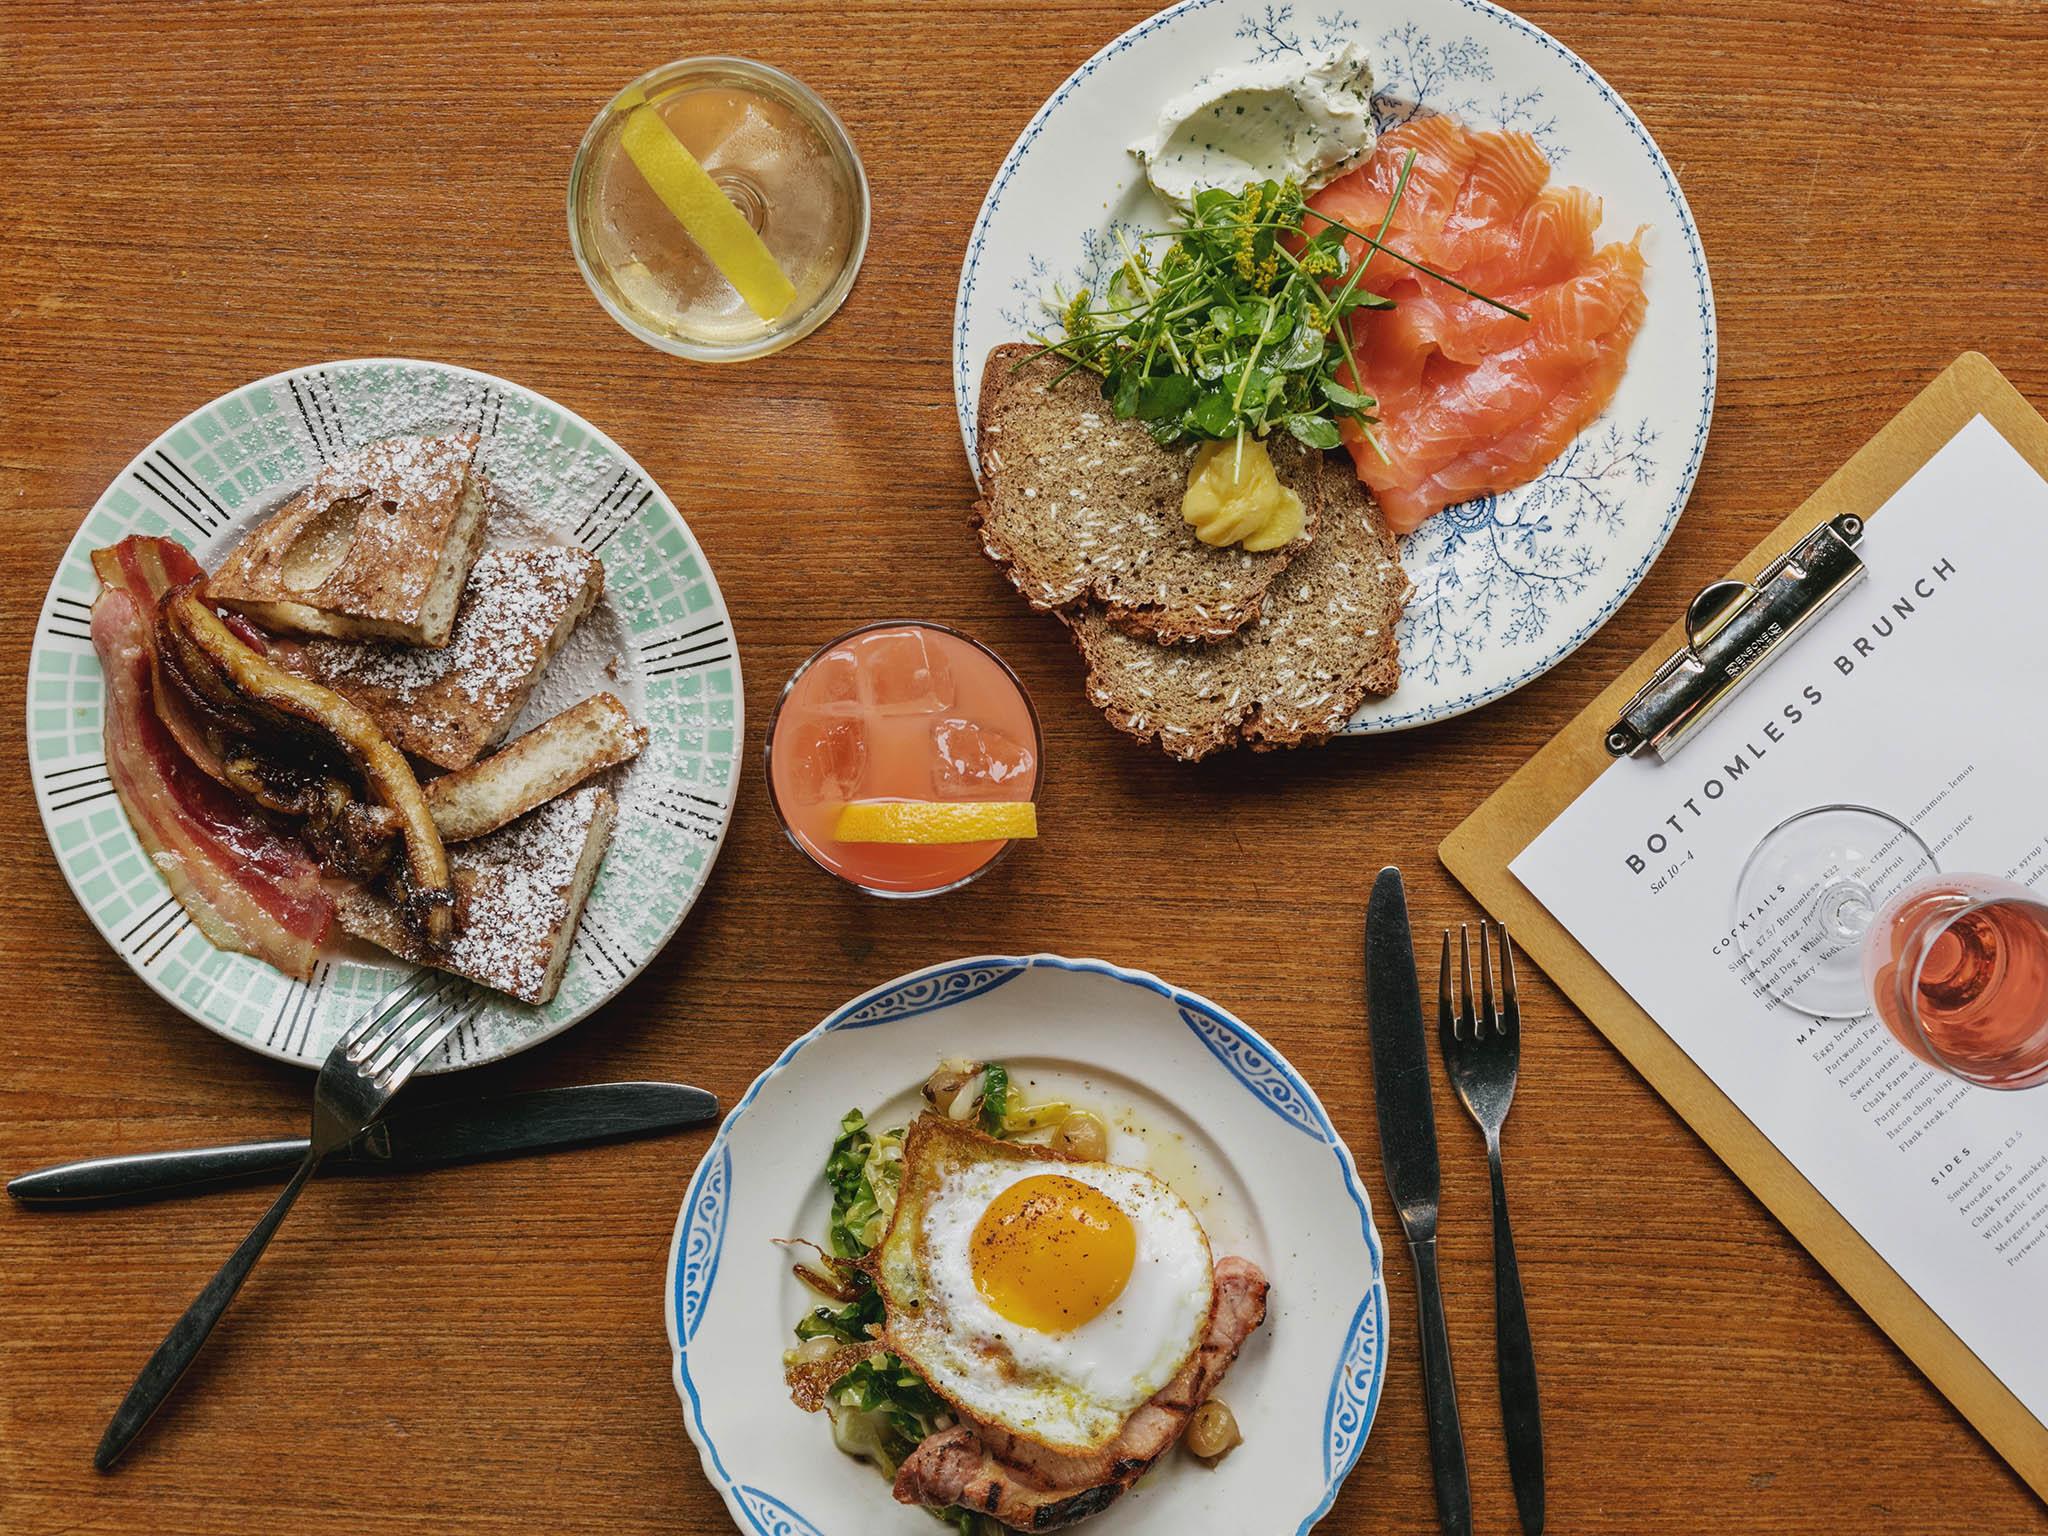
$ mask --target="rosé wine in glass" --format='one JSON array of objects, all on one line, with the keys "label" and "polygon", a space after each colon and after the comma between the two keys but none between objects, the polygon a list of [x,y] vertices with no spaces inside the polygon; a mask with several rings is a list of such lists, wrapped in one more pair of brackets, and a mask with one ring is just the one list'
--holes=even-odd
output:
[{"label": "ros\u00e9 wine in glass", "polygon": [[840,812],[849,803],[883,801],[1033,801],[1039,784],[1042,741],[1035,712],[1019,681],[990,650],[958,631],[930,623],[883,622],[856,630],[822,647],[790,678],[768,728],[767,761],[771,800],[790,840],[823,868],[865,891],[882,896],[924,896],[955,888],[983,873],[1009,846],[1005,841],[940,844],[842,843],[834,835]]},{"label": "ros\u00e9 wine in glass", "polygon": [[1921,881],[1896,895],[1877,916],[1866,939],[1863,959],[1868,986],[1880,1017],[1908,1050],[1931,1064],[1982,1086],[2018,1089],[2048,1080],[2048,905],[2026,888],[1990,877],[1963,874]]},{"label": "ros\u00e9 wine in glass", "polygon": [[1836,804],[1809,808],[1778,824],[1752,851],[1737,882],[1733,919],[1754,994],[1817,1019],[1856,1018],[1875,1011],[1904,1048],[1926,1063],[1976,1085],[2014,1090],[2048,1082],[2048,901],[2023,886],[1982,874],[1942,872],[1933,851],[1906,822],[1869,806]]}]

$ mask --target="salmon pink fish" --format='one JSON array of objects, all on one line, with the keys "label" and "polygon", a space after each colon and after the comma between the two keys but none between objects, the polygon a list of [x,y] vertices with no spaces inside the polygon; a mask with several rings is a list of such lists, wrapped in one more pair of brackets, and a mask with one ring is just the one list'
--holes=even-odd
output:
[{"label": "salmon pink fish", "polygon": [[[1353,261],[1369,256],[1360,284],[1395,302],[1390,309],[1358,309],[1350,321],[1358,377],[1346,381],[1378,400],[1377,448],[1354,421],[1340,424],[1360,478],[1373,489],[1393,530],[1407,533],[1444,507],[1535,479],[1612,400],[1644,312],[1644,260],[1636,238],[1595,247],[1601,203],[1584,189],[1550,186],[1548,161],[1527,133],[1470,131],[1446,116],[1413,119],[1381,137],[1370,160],[1311,197],[1307,228],[1313,233],[1316,213],[1351,229],[1377,234],[1393,202],[1385,245],[1529,316],[1527,321],[1424,274],[1353,236],[1346,242]],[[1416,156],[1397,203],[1393,195],[1409,152]]]}]

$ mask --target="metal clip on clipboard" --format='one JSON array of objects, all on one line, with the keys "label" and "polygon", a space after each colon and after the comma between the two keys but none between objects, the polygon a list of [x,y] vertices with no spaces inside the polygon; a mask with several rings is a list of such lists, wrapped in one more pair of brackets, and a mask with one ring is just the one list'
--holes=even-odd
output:
[{"label": "metal clip on clipboard", "polygon": [[1686,617],[1687,641],[1630,700],[1605,736],[1605,747],[1614,757],[1635,757],[1646,751],[1667,762],[1757,674],[1770,664],[1866,574],[1856,549],[1866,525],[1860,516],[1845,513],[1820,524],[1795,547],[1749,581],[1721,580],[1702,589],[1689,604]]}]

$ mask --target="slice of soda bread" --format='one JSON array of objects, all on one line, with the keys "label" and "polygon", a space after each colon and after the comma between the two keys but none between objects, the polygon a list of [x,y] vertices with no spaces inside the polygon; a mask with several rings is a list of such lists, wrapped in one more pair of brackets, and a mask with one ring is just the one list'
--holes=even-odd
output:
[{"label": "slice of soda bread", "polygon": [[1400,678],[1395,627],[1410,590],[1394,541],[1371,494],[1338,462],[1326,477],[1321,529],[1314,543],[1271,588],[1261,616],[1230,639],[1193,646],[1165,648],[1120,629],[1099,607],[1064,616],[1088,666],[1087,694],[1117,728],[1178,758],[1196,760],[1236,744],[1266,750],[1319,742],[1341,728],[1367,696],[1391,694]]},{"label": "slice of soda bread", "polygon": [[466,579],[480,547],[486,520],[486,485],[472,463],[478,441],[474,433],[379,440],[321,467],[310,485],[240,541],[206,584],[209,597],[275,631],[356,640],[378,639],[430,647],[447,645]]},{"label": "slice of soda bread", "polygon": [[1116,420],[1094,375],[1078,370],[1051,384],[1067,364],[1057,357],[1032,358],[1032,345],[1011,343],[992,350],[985,364],[978,415],[978,453],[982,495],[973,512],[986,551],[1033,606],[1054,611],[1092,602],[1109,621],[1165,643],[1221,639],[1254,619],[1267,590],[1315,536],[1322,498],[1319,454],[1278,433],[1268,443],[1280,478],[1304,501],[1304,531],[1291,545],[1265,553],[1201,544],[1180,513],[1195,444],[1160,447],[1140,422]]}]

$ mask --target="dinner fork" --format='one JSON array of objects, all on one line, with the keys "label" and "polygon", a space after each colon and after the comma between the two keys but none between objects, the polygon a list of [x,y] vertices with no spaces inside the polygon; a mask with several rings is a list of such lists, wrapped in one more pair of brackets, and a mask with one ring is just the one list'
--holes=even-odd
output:
[{"label": "dinner fork", "polygon": [[1520,1026],[1511,944],[1505,925],[1499,927],[1504,1006],[1497,1009],[1487,923],[1481,920],[1479,1008],[1475,1014],[1469,936],[1466,925],[1460,924],[1458,948],[1462,980],[1460,1007],[1453,1012],[1450,930],[1445,929],[1440,974],[1440,1040],[1446,1066],[1456,1092],[1484,1135],[1491,1177],[1496,1293],[1496,1342],[1497,1368],[1510,1477],[1525,1536],[1538,1536],[1544,1525],[1544,1469],[1539,1397],[1530,1333],[1510,1223],[1502,1165],[1501,1132],[1514,1096],[1518,1073]]},{"label": "dinner fork", "polygon": [[350,1142],[376,1122],[398,1090],[454,1029],[476,1016],[485,1000],[471,985],[439,972],[420,971],[404,986],[386,995],[346,1032],[329,1053],[316,1079],[309,1149],[279,1197],[171,1329],[140,1372],[113,1417],[94,1455],[95,1468],[109,1471],[170,1394],[215,1327],[322,1159]]}]

